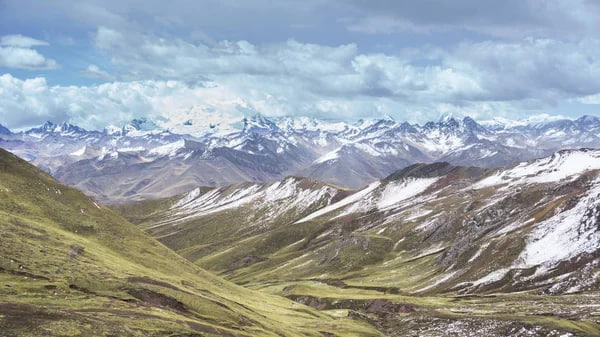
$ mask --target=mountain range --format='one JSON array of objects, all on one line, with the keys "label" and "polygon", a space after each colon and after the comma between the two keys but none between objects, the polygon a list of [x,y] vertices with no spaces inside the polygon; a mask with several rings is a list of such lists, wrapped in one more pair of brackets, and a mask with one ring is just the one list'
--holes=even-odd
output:
[{"label": "mountain range", "polygon": [[[14,152],[0,151],[0,336],[431,336],[600,336],[598,301],[600,284],[600,149],[584,148],[551,151],[555,148],[594,146],[599,121],[593,117],[528,124],[478,123],[471,119],[446,119],[417,126],[387,119],[350,124],[288,119],[272,121],[258,115],[233,126],[211,126],[207,135],[178,134],[158,127],[153,121],[137,120],[120,128],[91,131],[69,124],[50,124],[18,133],[2,128],[1,145]],[[478,151],[492,147],[506,150],[502,165],[491,162],[498,154],[481,155]],[[86,188],[96,199],[61,183],[41,169]],[[328,181],[307,177],[313,168],[320,175],[330,174]],[[350,188],[358,178],[367,176],[364,186]],[[194,127],[193,121],[181,127]]]},{"label": "mountain range", "polygon": [[489,168],[545,156],[563,148],[600,147],[600,118],[586,115],[575,120],[561,119],[544,120],[528,123],[497,120],[478,123],[472,118],[457,119],[447,116],[436,122],[429,122],[422,125],[395,121],[390,118],[358,121],[354,123],[326,121],[306,117],[270,119],[258,114],[238,120],[192,121],[162,124],[145,119],[137,119],[121,127],[107,126],[103,131],[90,131],[68,123],[48,123],[26,131],[14,132],[0,126],[0,146],[31,162],[66,184],[76,187],[103,202],[116,203],[176,195],[199,186],[224,186],[243,181],[272,182],[289,175],[308,177],[347,188],[358,188],[389,175],[398,169],[416,163],[448,162],[454,165],[485,167]]},{"label": "mountain range", "polygon": [[220,188],[198,188],[171,198],[125,204],[113,208],[161,242],[195,264],[246,287],[289,298],[321,310],[358,310],[368,315],[360,316],[388,336],[595,336],[600,334],[597,299],[600,288],[600,151],[588,149],[558,151],[550,156],[494,169],[456,166],[444,162],[411,165],[357,190],[349,190],[310,179],[291,176],[272,183],[242,183]]}]

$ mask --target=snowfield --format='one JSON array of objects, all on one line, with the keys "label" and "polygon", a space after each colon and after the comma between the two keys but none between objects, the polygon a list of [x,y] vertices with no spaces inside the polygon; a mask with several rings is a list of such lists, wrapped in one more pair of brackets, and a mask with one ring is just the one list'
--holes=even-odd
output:
[{"label": "snowfield", "polygon": [[323,208],[295,222],[297,223],[306,222],[346,206],[359,201],[374,190],[380,185],[379,180],[369,185],[365,188],[337,202],[333,204]]},{"label": "snowfield", "polygon": [[269,184],[242,184],[238,187],[233,187],[233,192],[230,187],[216,188],[202,194],[199,188],[193,190],[184,195],[171,209],[180,216],[184,216],[179,221],[237,208],[243,206],[250,206],[255,210],[266,209],[267,213],[263,217],[265,221],[292,210],[300,213],[306,209],[324,200],[329,201],[339,192],[334,188],[325,184],[319,188],[301,188],[299,178],[289,177],[284,180]]},{"label": "snowfield", "polygon": [[600,169],[600,151],[596,150],[581,150],[577,151],[563,151],[556,153],[552,156],[530,162],[522,163],[511,169],[498,172],[491,176],[483,179],[473,186],[473,189],[480,189],[492,186],[503,184],[515,185],[520,184],[543,183],[558,182],[565,179],[575,177],[587,171],[592,170]]},{"label": "snowfield", "polygon": [[394,181],[387,184],[377,204],[378,209],[386,209],[423,192],[437,181],[440,178],[428,178],[420,179],[410,178],[399,181]]},{"label": "snowfield", "polygon": [[551,265],[559,261],[568,259],[583,253],[592,253],[600,248],[600,233],[597,222],[600,215],[600,178],[594,182],[594,187],[578,202],[576,206],[536,225],[535,230],[528,239],[528,243],[520,257],[526,266],[537,265]]}]

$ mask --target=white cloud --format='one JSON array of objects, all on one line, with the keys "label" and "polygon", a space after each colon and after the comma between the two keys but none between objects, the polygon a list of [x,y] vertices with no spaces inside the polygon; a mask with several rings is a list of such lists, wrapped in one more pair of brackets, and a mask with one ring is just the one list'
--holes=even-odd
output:
[{"label": "white cloud", "polygon": [[98,66],[94,64],[90,64],[85,70],[79,72],[79,75],[84,77],[96,79],[110,80],[112,77],[109,73],[103,70]]},{"label": "white cloud", "polygon": [[251,103],[244,101],[227,89],[218,85],[191,87],[179,81],[149,81],[115,82],[92,86],[48,86],[46,80],[42,77],[23,80],[16,78],[9,74],[0,75],[0,122],[10,128],[18,128],[37,125],[47,120],[58,121],[70,121],[92,129],[101,129],[109,123],[119,124],[141,117],[149,117],[157,120],[181,117],[182,122],[201,113],[217,112],[227,115],[239,116],[247,109],[252,109]]},{"label": "white cloud", "polygon": [[27,48],[35,46],[46,46],[50,45],[46,42],[29,37],[18,34],[14,35],[8,35],[0,37],[0,45],[5,46],[9,46]]},{"label": "white cloud", "polygon": [[58,65],[55,60],[47,58],[31,47],[38,46],[46,46],[49,44],[43,41],[21,35],[9,35],[0,37],[0,67],[27,69],[56,69]]},{"label": "white cloud", "polygon": [[192,83],[209,79],[250,96],[265,95],[272,102],[278,100],[279,104],[297,106],[320,100],[336,101],[342,98],[352,100],[385,98],[391,100],[418,100],[422,96],[433,96],[452,101],[454,96],[472,95],[481,88],[467,75],[444,66],[413,65],[410,59],[382,54],[361,54],[355,44],[332,46],[302,43],[294,40],[257,46],[246,41],[221,41],[212,46],[191,43],[178,39],[169,40],[144,34],[125,34],[102,26],[96,34],[95,45],[110,55],[116,70],[120,70],[120,78],[126,80],[149,79],[176,79]]},{"label": "white cloud", "polygon": [[600,93],[598,94],[590,95],[586,96],[576,99],[579,102],[583,104],[594,105],[600,105]]},{"label": "white cloud", "polygon": [[443,113],[486,119],[498,116],[514,118],[551,111],[562,100],[590,101],[600,89],[600,41],[591,39],[569,42],[531,38],[510,42],[465,42],[449,49],[425,49],[402,52],[392,55],[380,53],[360,53],[356,44],[333,46],[302,43],[294,40],[257,46],[246,41],[221,41],[212,46],[190,43],[180,39],[166,39],[146,34],[124,33],[108,28],[99,28],[95,38],[96,46],[111,56],[111,74],[92,63],[79,75],[117,81],[95,86],[47,86],[42,79],[20,80],[6,74],[0,88],[0,121],[13,127],[40,123],[41,119],[70,120],[91,128],[102,128],[105,124],[121,122],[144,116],[159,118],[194,118],[200,113],[220,113],[233,116],[262,112],[265,116],[306,115],[349,119],[390,115],[413,122],[422,122],[436,119]]},{"label": "white cloud", "polygon": [[600,39],[584,39],[577,41],[564,41],[549,39],[526,38],[515,42],[486,41],[474,43],[466,42],[458,45],[443,56],[444,65],[455,69],[459,72],[470,74],[483,88],[483,94],[467,97],[465,99],[507,101],[528,103],[540,106],[551,106],[562,100],[592,95],[600,92]]},{"label": "white cloud", "polygon": [[46,58],[35,50],[33,49],[14,47],[11,46],[7,47],[0,47],[0,67],[18,68],[25,69],[56,69],[58,66],[55,60]]},{"label": "white cloud", "polygon": [[[534,38],[501,41],[489,40],[476,42],[468,41],[446,48],[423,47],[386,54],[361,52],[355,43],[330,46],[289,40],[277,43],[255,44],[245,41],[221,41],[208,44],[194,43],[178,38],[166,38],[148,33],[99,27],[94,37],[94,45],[111,59],[110,74],[93,63],[80,72],[81,76],[116,81],[96,86],[47,86],[43,78],[22,80],[4,74],[0,89],[0,122],[16,126],[31,125],[46,119],[58,121],[68,119],[87,127],[100,128],[109,122],[124,122],[137,116],[166,117],[176,112],[177,116],[213,112],[236,116],[259,112],[267,116],[308,115],[344,118],[372,117],[392,115],[415,123],[436,119],[443,113],[487,119],[497,116],[515,118],[551,111],[563,100],[591,103],[600,92],[600,40],[589,38],[576,41]],[[0,63],[27,69],[57,67],[56,62],[46,59],[34,49],[4,45],[0,50]]]},{"label": "white cloud", "polygon": [[262,91],[242,90],[215,83],[207,83],[203,86],[190,86],[180,81],[165,80],[153,81],[112,82],[93,86],[48,86],[44,78],[21,80],[6,73],[0,77],[0,122],[11,128],[20,128],[38,125],[47,120],[58,122],[69,121],[90,129],[101,129],[108,124],[124,123],[134,118],[147,117],[160,121],[169,119],[173,122],[182,123],[189,119],[202,119],[208,116],[223,116],[221,118],[239,117],[250,114],[261,113],[268,116],[297,115],[308,115],[344,118],[359,117],[374,117],[401,113],[406,120],[413,122],[420,122],[437,118],[441,112],[451,111],[458,116],[469,114],[477,118],[495,115],[497,111],[509,112],[511,108],[502,103],[476,103],[465,106],[445,105],[433,102],[428,104],[396,101],[385,97],[323,98],[317,96],[303,101],[296,101],[287,97],[271,95]]},{"label": "white cloud", "polygon": [[[367,115],[372,112],[363,109],[384,106],[398,114],[406,111],[407,106],[420,106],[420,110],[431,109],[432,105],[445,104],[463,108],[485,104],[497,106],[496,102],[504,102],[524,111],[550,109],[558,105],[561,100],[590,95],[600,92],[600,40],[588,38],[577,41],[565,41],[537,38],[527,38],[511,41],[488,40],[479,42],[467,41],[445,49],[425,47],[391,55],[379,53],[361,53],[356,44],[332,46],[303,43],[293,40],[277,43],[259,45],[244,41],[221,41],[210,46],[192,43],[179,39],[165,39],[148,34],[124,33],[101,26],[96,33],[96,46],[110,55],[120,77],[125,80],[152,79],[178,79],[190,84],[211,80],[235,91],[243,98],[260,96],[266,113],[279,114],[294,113],[331,105],[322,102],[338,102],[343,106],[356,106],[346,110],[350,116]],[[330,113],[341,114],[341,108],[337,107]],[[372,104],[359,104],[370,99]]]}]

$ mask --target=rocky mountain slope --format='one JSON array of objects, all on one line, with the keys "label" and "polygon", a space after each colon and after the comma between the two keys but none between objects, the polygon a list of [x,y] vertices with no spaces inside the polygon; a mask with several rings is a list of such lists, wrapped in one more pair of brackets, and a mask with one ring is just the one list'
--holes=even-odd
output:
[{"label": "rocky mountain slope", "polygon": [[600,118],[585,116],[575,120],[552,120],[527,124],[502,121],[479,123],[469,117],[459,120],[451,117],[421,125],[398,122],[391,119],[362,120],[355,123],[329,122],[306,118],[280,118],[271,120],[261,116],[253,116],[239,120],[224,120],[213,122],[190,120],[180,123],[164,123],[160,126],[149,120],[135,120],[122,127],[109,126],[104,131],[87,131],[74,125],[48,123],[38,128],[16,133],[3,128],[0,134],[0,146],[30,161],[65,183],[76,187],[102,201],[114,203],[175,195],[199,186],[223,186],[244,181],[273,182],[289,175],[305,176],[349,188],[358,188],[389,175],[398,169],[419,162],[445,161],[454,165],[488,167],[494,167],[545,156],[563,148],[600,147]]},{"label": "rocky mountain slope", "polygon": [[38,169],[4,150],[0,151],[0,336],[256,336],[378,336],[382,335],[364,322],[320,312],[281,297],[242,288],[198,268],[149,236],[107,208],[76,190],[61,184]]},{"label": "rocky mountain slope", "polygon": [[[496,169],[454,166],[447,163],[415,164],[354,192],[293,177],[269,185],[245,184],[216,189],[210,188],[198,189],[173,198],[118,206],[118,210],[160,241],[196,264],[220,274],[238,284],[287,297],[323,310],[333,309],[356,313],[390,336],[417,335],[561,336],[600,334],[596,300],[600,294],[600,150],[562,150],[547,157]],[[382,309],[367,311],[377,298]],[[304,187],[286,195],[287,186]]]}]

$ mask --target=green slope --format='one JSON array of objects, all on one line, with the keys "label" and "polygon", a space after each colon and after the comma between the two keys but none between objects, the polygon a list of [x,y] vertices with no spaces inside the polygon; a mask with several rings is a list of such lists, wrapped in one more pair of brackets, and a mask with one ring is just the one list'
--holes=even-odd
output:
[{"label": "green slope", "polygon": [[115,213],[74,189],[64,186],[46,174],[8,152],[0,149],[0,336],[268,336],[379,335],[376,331],[361,321],[345,318],[336,318],[284,298],[242,288],[200,269],[158,242]]},{"label": "green slope", "polygon": [[[337,208],[305,221],[298,221],[307,214],[298,214],[291,218],[277,211],[294,199],[281,199],[268,205],[258,198],[224,209],[218,207],[218,198],[197,198],[203,202],[187,207],[177,206],[186,194],[172,199],[119,206],[118,211],[125,216],[135,213],[135,222],[160,241],[198,265],[246,287],[286,297],[328,313],[362,319],[386,334],[394,336],[418,335],[423,336],[547,336],[600,336],[600,321],[596,306],[600,288],[600,252],[586,254],[546,271],[540,267],[518,268],[489,283],[475,282],[495,272],[514,265],[535,225],[573,207],[588,194],[591,184],[600,172],[590,171],[572,180],[548,184],[530,184],[507,190],[503,184],[479,189],[470,188],[473,184],[495,173],[476,169],[426,165],[401,171],[385,180],[357,203]],[[390,187],[401,186],[403,179],[436,177],[441,174],[435,184],[413,199],[406,199],[389,208],[361,208],[380,199]],[[255,231],[248,231],[253,225],[254,212],[273,214],[271,223]],[[581,285],[580,292],[573,294],[546,295],[552,288]],[[229,189],[246,189],[241,184],[222,189],[223,194],[236,194]],[[446,333],[446,328],[455,327],[452,333]],[[198,215],[189,215],[196,208]],[[209,214],[206,209],[219,210]]]}]

